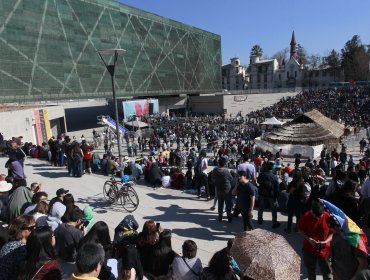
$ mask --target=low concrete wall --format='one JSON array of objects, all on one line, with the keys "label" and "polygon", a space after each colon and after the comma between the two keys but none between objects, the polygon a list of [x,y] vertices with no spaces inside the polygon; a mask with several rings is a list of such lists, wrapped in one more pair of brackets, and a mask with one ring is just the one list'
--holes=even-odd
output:
[{"label": "low concrete wall", "polygon": [[304,157],[312,159],[314,159],[319,157],[324,145],[323,144],[316,146],[299,145],[283,144],[279,145],[270,143],[263,140],[259,137],[255,139],[256,144],[264,150],[268,150],[272,152],[273,154],[282,149],[282,155],[289,156],[293,157],[296,154],[301,154],[303,158]]}]

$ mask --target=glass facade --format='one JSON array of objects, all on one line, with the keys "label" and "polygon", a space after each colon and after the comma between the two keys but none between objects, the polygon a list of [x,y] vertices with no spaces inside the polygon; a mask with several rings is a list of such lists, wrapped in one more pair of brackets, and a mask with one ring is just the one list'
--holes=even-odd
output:
[{"label": "glass facade", "polygon": [[103,98],[112,96],[111,78],[96,52],[101,49],[123,48],[127,52],[119,57],[116,73],[116,96],[150,96],[205,93],[221,90],[221,39],[218,35],[134,8],[113,1],[99,0],[0,0],[0,102],[28,101],[68,99]]}]

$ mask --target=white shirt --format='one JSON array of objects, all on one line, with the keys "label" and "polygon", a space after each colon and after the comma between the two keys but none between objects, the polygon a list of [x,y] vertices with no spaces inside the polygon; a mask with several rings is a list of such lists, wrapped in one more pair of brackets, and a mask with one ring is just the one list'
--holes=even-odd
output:
[{"label": "white shirt", "polygon": [[201,164],[202,167],[201,168],[203,173],[207,175],[208,160],[206,157],[202,159],[202,164],[201,162],[202,166]]}]

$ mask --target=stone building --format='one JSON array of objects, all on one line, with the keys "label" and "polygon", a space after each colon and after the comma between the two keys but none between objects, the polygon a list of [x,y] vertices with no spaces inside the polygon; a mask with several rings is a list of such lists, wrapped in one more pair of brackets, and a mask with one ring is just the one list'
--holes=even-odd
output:
[{"label": "stone building", "polygon": [[248,88],[249,76],[248,72],[247,71],[247,67],[243,65],[241,65],[240,60],[239,58],[235,57],[236,58],[231,58],[231,63],[226,65],[222,65],[222,88],[225,90],[244,90]]},{"label": "stone building", "polygon": [[297,51],[297,45],[294,31],[293,31],[290,44],[290,58],[286,63],[284,59],[280,61],[274,58],[274,59],[261,60],[259,56],[252,55],[250,58],[250,78],[249,89],[291,88],[302,87],[329,87],[330,82],[334,81],[334,76],[330,68],[316,68],[314,69],[305,67],[305,65],[299,62]]}]

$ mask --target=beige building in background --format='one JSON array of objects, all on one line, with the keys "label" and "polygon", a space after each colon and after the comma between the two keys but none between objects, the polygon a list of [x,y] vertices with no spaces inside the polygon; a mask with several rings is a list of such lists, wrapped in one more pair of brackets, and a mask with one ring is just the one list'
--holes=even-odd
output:
[{"label": "beige building in background", "polygon": [[310,88],[315,87],[322,88],[329,87],[329,84],[335,80],[333,72],[328,68],[308,68],[299,62],[297,52],[295,35],[293,30],[290,46],[290,58],[286,63],[284,59],[280,62],[276,59],[261,60],[260,56],[252,55],[250,58],[250,70],[249,89],[256,89],[289,88]]},{"label": "beige building in background", "polygon": [[236,57],[237,58],[231,58],[231,63],[226,65],[222,65],[222,89],[227,90],[244,90],[248,88],[249,78],[249,74],[247,71],[247,67],[243,65],[241,65],[240,59]]}]

